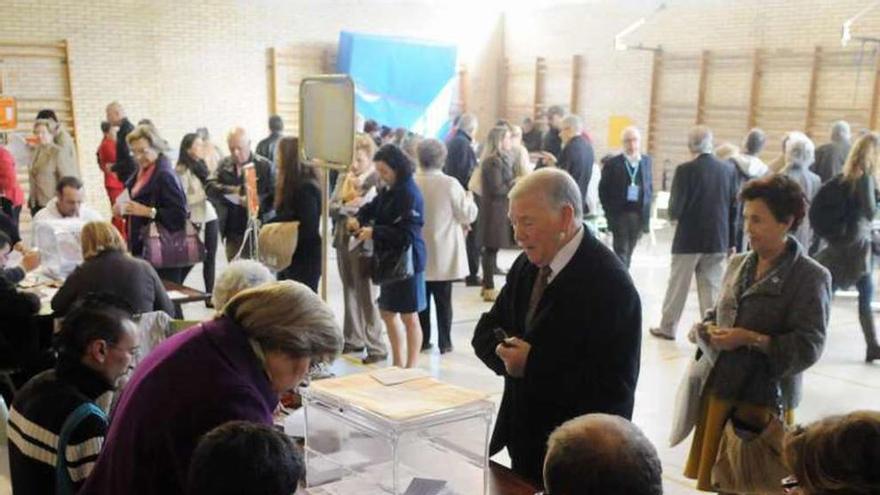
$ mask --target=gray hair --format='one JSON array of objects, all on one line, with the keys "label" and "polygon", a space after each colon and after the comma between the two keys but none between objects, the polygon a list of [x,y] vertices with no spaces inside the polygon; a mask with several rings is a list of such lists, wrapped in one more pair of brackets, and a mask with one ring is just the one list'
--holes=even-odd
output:
[{"label": "gray hair", "polygon": [[561,125],[561,129],[570,128],[577,136],[583,132],[584,126],[583,121],[580,116],[573,114],[567,114],[563,119]]},{"label": "gray hair", "polygon": [[799,164],[807,167],[813,164],[815,157],[815,148],[814,144],[804,133],[797,131],[793,131],[788,134],[788,138],[786,142],[785,153],[785,164]]},{"label": "gray hair", "polygon": [[713,133],[709,127],[701,125],[697,125],[690,130],[688,136],[688,148],[693,153],[712,153],[714,145],[713,142]]},{"label": "gray hair", "polygon": [[258,344],[266,351],[278,351],[294,358],[308,358],[319,361],[331,361],[341,352],[343,345],[342,331],[336,321],[332,310],[307,286],[298,282],[286,280],[266,284],[240,292],[227,303],[222,313],[241,326],[247,336]]},{"label": "gray hair", "polygon": [[744,140],[743,146],[746,154],[753,156],[758,155],[764,148],[766,141],[766,136],[763,130],[759,128],[754,128],[749,131]]},{"label": "gray hair", "polygon": [[850,126],[848,122],[843,120],[839,120],[832,123],[831,130],[831,140],[835,142],[849,141],[851,137],[851,130]]},{"label": "gray hair", "polygon": [[570,174],[557,168],[543,168],[524,176],[518,180],[508,194],[509,200],[513,201],[527,194],[540,193],[554,210],[558,211],[567,205],[572,207],[574,211],[574,221],[579,224],[583,216],[583,200],[579,187]]},{"label": "gray hair", "polygon": [[632,125],[625,127],[621,133],[621,139],[625,138],[629,134],[635,135],[641,141],[641,133],[637,126]]},{"label": "gray hair", "polygon": [[254,260],[237,260],[230,263],[216,281],[212,295],[212,302],[215,308],[220,309],[234,296],[243,290],[276,280],[275,278],[266,266]]},{"label": "gray hair", "polygon": [[632,495],[662,495],[662,466],[655,447],[635,425],[622,417],[605,414],[587,414],[565,422],[549,436],[543,474],[546,487],[550,493],[621,493]]},{"label": "gray hair", "polygon": [[463,113],[459,118],[458,124],[458,128],[467,134],[472,136],[475,131],[477,127],[478,123],[477,117],[473,114],[469,113]]},{"label": "gray hair", "polygon": [[555,115],[562,117],[565,115],[565,111],[563,107],[559,105],[554,105],[549,107],[546,114],[548,119]]},{"label": "gray hair", "polygon": [[417,148],[418,162],[421,167],[426,170],[433,170],[441,168],[445,163],[447,153],[446,146],[440,141],[436,139],[425,139],[418,144]]}]

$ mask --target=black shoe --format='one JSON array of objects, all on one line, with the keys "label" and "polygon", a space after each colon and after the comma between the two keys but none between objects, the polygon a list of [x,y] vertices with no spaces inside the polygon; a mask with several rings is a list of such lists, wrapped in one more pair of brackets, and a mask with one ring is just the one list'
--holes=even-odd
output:
[{"label": "black shoe", "polygon": [[875,347],[870,347],[867,349],[865,362],[870,363],[876,360],[880,360],[880,345]]},{"label": "black shoe", "polygon": [[452,352],[455,349],[451,345],[447,347],[441,347],[440,350],[440,355]]},{"label": "black shoe", "polygon": [[362,364],[367,365],[385,361],[387,359],[387,355],[368,355],[362,359]]},{"label": "black shoe", "polygon": [[478,276],[474,275],[470,275],[465,278],[465,285],[469,287],[478,287],[482,286],[482,279]]},{"label": "black shoe", "polygon": [[343,348],[343,354],[358,353],[363,352],[364,348],[363,346],[359,347],[354,346],[347,344],[345,344]]},{"label": "black shoe", "polygon": [[433,347],[433,345],[429,342],[423,342],[421,346],[420,351],[423,352],[430,351]]}]

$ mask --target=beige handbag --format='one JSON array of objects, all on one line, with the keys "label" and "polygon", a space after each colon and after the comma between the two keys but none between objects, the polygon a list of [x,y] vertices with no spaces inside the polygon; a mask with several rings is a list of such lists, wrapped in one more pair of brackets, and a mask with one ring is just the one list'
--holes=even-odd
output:
[{"label": "beige handbag", "polygon": [[297,245],[299,222],[295,221],[292,222],[284,222],[270,223],[262,226],[259,235],[259,260],[268,267],[276,272],[283,270],[291,264],[293,254],[295,253]]},{"label": "beige handbag", "polygon": [[777,384],[777,413],[760,431],[750,425],[746,425],[737,420],[734,412],[726,422],[723,430],[716,460],[711,473],[711,482],[714,489],[724,493],[749,494],[783,494],[781,480],[791,474],[789,469],[785,466],[782,455],[783,443],[787,428],[784,421],[781,390]]}]

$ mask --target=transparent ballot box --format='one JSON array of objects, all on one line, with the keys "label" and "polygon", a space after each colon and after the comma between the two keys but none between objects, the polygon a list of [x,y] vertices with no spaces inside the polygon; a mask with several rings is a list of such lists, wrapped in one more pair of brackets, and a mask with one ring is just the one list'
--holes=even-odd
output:
[{"label": "transparent ballot box", "polygon": [[402,495],[412,493],[446,495],[477,495],[487,493],[489,469],[488,458],[488,442],[494,407],[485,394],[450,385],[425,376],[390,384],[379,381],[374,374],[402,372],[404,377],[409,370],[389,369],[314,382],[302,392],[305,415],[305,450],[307,493],[314,495],[373,494]]}]

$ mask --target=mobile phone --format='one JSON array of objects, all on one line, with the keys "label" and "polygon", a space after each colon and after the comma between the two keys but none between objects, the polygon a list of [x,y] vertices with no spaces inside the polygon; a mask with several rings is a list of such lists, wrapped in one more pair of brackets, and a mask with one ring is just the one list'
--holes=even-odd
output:
[{"label": "mobile phone", "polygon": [[497,341],[503,346],[508,347],[512,346],[507,340],[509,336],[503,329],[499,328],[494,328],[493,332]]}]

